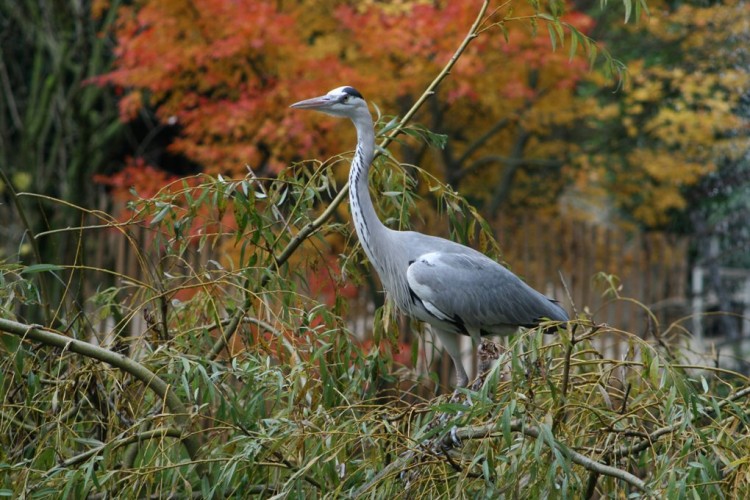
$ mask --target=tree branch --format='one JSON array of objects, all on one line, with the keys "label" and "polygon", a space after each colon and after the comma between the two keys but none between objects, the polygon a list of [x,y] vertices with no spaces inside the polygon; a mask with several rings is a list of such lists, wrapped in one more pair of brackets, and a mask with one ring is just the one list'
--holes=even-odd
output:
[{"label": "tree branch", "polygon": [[[649,493],[649,489],[643,480],[624,470],[597,461],[587,456],[573,450],[561,443],[556,442],[547,444],[554,447],[573,462],[597,474],[609,476],[622,481],[645,493]],[[502,436],[502,431],[498,429],[497,424],[493,423],[459,429],[454,433],[447,433],[442,437],[432,441],[433,445],[444,453],[455,445],[454,437],[460,441],[470,439],[482,439]],[[413,449],[406,451],[353,493],[352,498],[358,498],[384,478],[404,468],[408,462],[412,460],[420,450],[429,451],[430,447],[428,443],[428,447],[423,445],[418,449]],[[510,431],[520,433],[528,437],[539,439],[542,433],[538,427],[527,425],[522,419],[513,419],[510,425]],[[456,469],[456,464],[449,462],[452,468]]]},{"label": "tree branch", "polygon": [[[660,428],[651,433],[648,437],[633,445],[629,446],[622,446],[611,451],[607,454],[614,458],[619,458],[632,455],[651,447],[663,436],[675,432],[685,424],[685,420],[683,419],[671,425]],[[717,403],[715,408],[720,409],[729,403],[750,395],[750,385]],[[716,410],[712,407],[708,407],[704,413],[692,416],[689,420],[692,421],[701,417],[713,415]]]},{"label": "tree branch", "polygon": [[403,468],[416,454],[416,450],[410,450],[399,456],[399,457],[384,468],[369,481],[360,487],[352,494],[351,498],[360,498],[371,488],[384,478]]},{"label": "tree branch", "polygon": [[[512,122],[515,117],[520,119],[521,115],[539,101],[539,99],[550,91],[552,87],[545,87],[534,95],[533,98],[526,99],[524,104],[513,113],[513,116],[507,116],[499,120],[488,129],[479,137],[470,144],[462,154],[454,163],[459,169],[455,176],[458,180],[463,177],[476,167],[479,160],[470,166],[465,168],[460,168],[468,159],[491,139],[496,134]],[[504,161],[510,161],[510,158]]]},{"label": "tree branch", "polygon": [[469,157],[475,153],[479,149],[493,136],[505,127],[511,122],[511,117],[506,116],[498,121],[471,144],[469,145],[456,162],[457,165],[461,165],[467,161]]},{"label": "tree branch", "polygon": [[167,383],[146,367],[121,354],[78,340],[45,330],[35,325],[28,325],[5,319],[0,317],[0,330],[11,334],[49,346],[61,348],[106,363],[131,375],[139,380],[162,399],[172,413],[178,428],[182,429],[181,442],[185,447],[191,459],[195,461],[199,454],[199,444],[197,438],[190,430],[190,423],[189,414],[182,402]]},{"label": "tree branch", "polygon": [[518,134],[514,142],[511,153],[511,159],[516,161],[507,165],[502,174],[500,182],[492,198],[489,208],[489,213],[494,214],[509,195],[513,179],[517,171],[523,163],[523,152],[532,134],[520,125]]},{"label": "tree branch", "polygon": [[102,452],[108,448],[113,449],[133,443],[156,438],[170,437],[179,439],[183,433],[179,429],[171,428],[160,428],[142,432],[116,440],[112,442],[108,442],[79,454],[60,463],[56,466],[45,473],[45,477],[49,477],[58,470],[75,466]]},{"label": "tree branch", "polygon": [[478,159],[468,166],[459,170],[453,177],[459,180],[486,165],[493,163],[501,163],[515,167],[521,164],[536,165],[547,167],[559,167],[562,163],[557,160],[537,158],[533,158],[527,159],[523,158],[498,155],[489,155]]},{"label": "tree branch", "polygon": [[[619,479],[644,492],[648,492],[648,488],[643,480],[626,471],[598,462],[591,458],[575,451],[556,441],[553,446],[566,456],[570,457],[571,461],[593,472]],[[498,430],[496,422],[484,425],[459,429],[455,435],[460,439],[479,439],[502,435],[502,431]],[[510,425],[510,431],[519,432],[529,437],[540,438],[541,432],[538,427],[526,425],[521,419],[514,419]],[[448,434],[442,438],[442,444],[446,446],[453,445],[452,436]]]}]

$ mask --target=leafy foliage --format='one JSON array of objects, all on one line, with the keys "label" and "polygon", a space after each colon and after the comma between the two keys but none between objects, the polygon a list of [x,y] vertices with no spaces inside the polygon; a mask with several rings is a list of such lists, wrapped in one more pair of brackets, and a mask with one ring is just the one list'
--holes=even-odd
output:
[{"label": "leafy foliage", "polygon": [[[600,33],[613,23],[597,23],[593,14],[563,3],[511,2],[491,4],[473,40],[432,102],[415,118],[451,140],[438,151],[431,151],[423,142],[405,139],[400,142],[400,156],[408,163],[419,164],[463,192],[489,216],[532,208],[552,215],[561,210],[579,217],[624,221],[651,228],[662,227],[689,208],[685,190],[715,170],[742,137],[743,122],[736,107],[748,81],[744,65],[732,63],[742,42],[734,1],[704,7],[682,6],[678,9],[653,1],[649,21]],[[344,83],[356,85],[379,108],[402,115],[448,58],[477,13],[477,6],[469,2],[360,2],[355,5],[329,0],[312,9],[303,3],[203,1],[186,8],[181,0],[142,3],[119,11],[116,69],[97,81],[116,85],[125,95],[121,102],[122,119],[131,119],[152,107],[159,121],[179,134],[168,148],[202,165],[204,172],[242,175],[247,163],[260,175],[278,175],[289,158],[329,156],[350,146],[352,131],[285,111],[289,103]],[[649,11],[644,2],[625,2],[622,17],[637,22]],[[622,64],[589,37],[593,34],[617,44]],[[613,75],[621,75],[615,94],[605,84]],[[720,56],[710,55],[714,47],[726,47]]]},{"label": "leafy foliage", "polygon": [[[197,268],[189,267],[188,231],[175,230],[175,221],[193,222],[189,214],[205,203],[212,217],[218,220],[217,199],[234,192],[235,213],[278,226],[265,202],[238,196],[255,183],[205,179],[196,187],[178,189],[134,204],[135,216],[127,228],[148,227],[155,244],[147,250],[164,270],[139,283],[124,276],[121,289],[105,290],[91,299],[103,316],[123,318],[112,330],[141,364],[166,382],[187,409],[185,428],[177,425],[177,415],[127,371],[114,370],[66,349],[41,348],[4,332],[0,419],[4,494],[41,497],[111,495],[127,498],[193,494],[211,498],[253,493],[263,496],[456,495],[590,495],[595,492],[610,497],[646,493],[656,496],[742,496],[747,495],[749,380],[738,374],[685,362],[675,341],[683,327],[669,324],[652,342],[580,318],[549,343],[538,329],[513,338],[481,388],[467,392],[473,404],[443,396],[425,399],[419,385],[430,383],[408,367],[395,367],[379,349],[365,350],[348,331],[336,308],[325,307],[302,293],[292,266],[268,269],[261,247],[279,236],[261,228],[245,234],[242,247],[259,261],[242,260],[233,273],[216,262]],[[4,291],[34,287],[15,269],[3,267]],[[144,337],[126,338],[123,327],[147,310]],[[601,348],[603,338],[628,345],[626,357],[612,360]],[[67,329],[71,338],[88,336],[89,323],[73,315]],[[2,320],[2,329],[22,337],[35,327]],[[199,439],[200,447],[193,457],[180,443],[187,435]],[[166,300],[190,285],[197,290],[183,302]],[[207,234],[198,238],[204,250],[216,237]],[[293,200],[305,194],[288,183]],[[234,333],[227,351],[221,337]],[[154,222],[165,205],[174,208]],[[454,426],[461,445],[450,438]],[[235,332],[230,323],[239,316]]]},{"label": "leafy foliage", "polygon": [[[682,323],[653,327],[653,342],[599,324],[581,313],[551,341],[534,329],[512,338],[483,384],[453,399],[439,393],[434,380],[413,368],[421,352],[417,342],[407,365],[396,364],[396,325],[388,304],[376,313],[376,342],[364,345],[349,332],[346,320],[349,292],[343,282],[363,283],[362,255],[348,225],[330,218],[346,192],[335,169],[347,156],[302,163],[278,172],[270,158],[295,145],[318,147],[291,120],[277,151],[246,150],[265,166],[229,176],[204,174],[184,179],[167,177],[131,192],[119,217],[41,195],[24,194],[74,211],[85,224],[50,228],[77,243],[109,235],[126,245],[138,266],[131,274],[119,274],[106,267],[93,268],[82,259],[49,259],[30,265],[0,263],[0,397],[0,495],[42,497],[98,497],[356,496],[610,496],[748,496],[748,380],[743,375],[685,361]],[[290,100],[272,79],[262,82],[233,58],[243,57],[262,68],[274,66],[265,54],[297,56],[271,44],[283,36],[269,20],[279,12],[262,1],[240,12],[241,2],[205,1],[185,10],[181,2],[145,3],[121,11],[119,30],[140,44],[136,54],[121,53],[124,65],[105,79],[122,85],[135,75],[145,83],[121,104],[124,116],[139,108],[138,98],[155,99],[163,120],[170,109],[196,142],[178,140],[173,147],[202,161],[226,157],[234,146],[221,132],[237,130],[238,138],[279,139],[266,129],[242,129],[243,114],[226,110],[238,101],[246,112],[261,102],[259,88],[284,103]],[[373,180],[381,196],[378,208],[391,227],[409,228],[417,211],[418,187],[451,222],[452,237],[498,255],[489,227],[470,204],[427,170],[400,164],[387,152],[378,158]],[[529,16],[492,11],[483,28],[505,34],[505,22],[531,19],[529,30],[549,21],[549,40],[506,32],[530,58],[536,45],[573,40],[592,53],[579,20],[562,20],[562,6],[553,2],[548,16],[532,3]],[[427,17],[437,6],[394,4],[336,11],[342,22],[367,21],[373,12],[393,20],[416,8]],[[524,72],[530,84],[542,81],[552,96],[569,97],[582,69],[578,61],[556,78]],[[125,191],[135,176],[152,180],[158,174],[137,163],[106,182]],[[202,105],[238,120],[229,127],[214,118],[206,130],[196,129]],[[40,276],[64,283],[67,300],[52,302],[42,293]],[[73,285],[114,273],[113,285],[84,296]],[[442,131],[413,125],[405,130],[412,140],[442,143]],[[239,21],[260,23],[261,39],[234,36]],[[316,41],[302,38],[299,47],[315,47],[322,61],[332,39],[321,34]],[[178,33],[183,44],[171,47],[166,72],[158,51],[170,40],[168,30]],[[382,118],[380,132],[394,138],[407,122]],[[629,347],[625,358],[613,359],[605,348],[614,339]],[[36,308],[48,310],[49,322],[36,326],[26,314]],[[453,83],[455,102],[472,102],[471,91]],[[424,60],[437,49],[427,40],[413,49]],[[553,129],[543,112],[523,126]],[[516,104],[544,97],[521,86]],[[491,143],[466,144],[467,159]],[[337,248],[339,272],[331,271],[330,248]],[[190,71],[215,75],[206,87]],[[215,11],[227,30],[210,31]],[[351,45],[358,58],[374,44]],[[453,2],[443,7],[459,18],[463,11]],[[489,123],[486,132],[503,130],[504,123]],[[538,143],[517,137],[519,149]],[[394,60],[394,70],[408,71],[408,64]],[[245,96],[233,94],[230,74]],[[465,63],[481,63],[469,50]],[[310,29],[326,21],[312,17]]]},{"label": "leafy foliage", "polygon": [[[180,132],[169,148],[203,165],[205,172],[242,175],[247,163],[260,175],[277,175],[290,157],[329,156],[350,146],[351,131],[333,130],[334,122],[322,122],[287,112],[288,103],[345,83],[359,87],[376,106],[403,115],[452,54],[477,15],[478,5],[468,2],[361,2],[354,5],[338,1],[317,2],[314,10],[304,3],[254,2],[252,8],[243,2],[203,1],[186,8],[183,1],[147,2],[120,10],[116,69],[98,80],[115,85],[126,93],[121,105],[123,119],[138,115],[141,106],[153,106],[159,120]],[[529,170],[535,181],[549,177],[547,170],[536,171],[532,168],[539,160],[558,172],[564,162],[547,158],[569,156],[571,146],[560,140],[565,130],[575,127],[583,108],[575,102],[575,87],[593,63],[602,63],[612,72],[620,69],[611,57],[585,34],[592,26],[591,18],[580,12],[568,12],[562,1],[543,6],[533,2],[490,3],[474,38],[452,70],[453,77],[441,87],[439,96],[416,119],[452,139],[433,159],[422,141],[401,141],[402,156],[408,163],[419,164],[457,186],[460,182],[476,200],[489,197],[490,213],[508,200],[517,170]],[[533,196],[549,199],[549,192],[562,189],[559,183],[541,194],[522,185],[514,202]],[[168,18],[168,29],[157,20]],[[247,34],[250,26],[264,26]]]}]

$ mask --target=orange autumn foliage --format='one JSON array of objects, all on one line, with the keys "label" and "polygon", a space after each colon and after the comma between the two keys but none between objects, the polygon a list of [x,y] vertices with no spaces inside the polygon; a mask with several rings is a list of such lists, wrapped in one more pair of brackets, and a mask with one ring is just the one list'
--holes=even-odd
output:
[{"label": "orange autumn foliage", "polygon": [[[205,0],[142,0],[119,11],[115,70],[97,80],[117,86],[124,94],[121,103],[121,118],[132,119],[143,105],[151,107],[161,122],[175,125],[178,134],[168,148],[201,165],[206,173],[244,176],[248,164],[260,176],[274,176],[293,161],[314,157],[325,158],[351,148],[355,136],[347,124],[287,110],[290,103],[345,83],[358,87],[369,101],[386,115],[402,115],[450,58],[477,14],[475,2],[346,2],[338,0],[303,2]],[[538,17],[533,2],[493,2],[479,36],[471,43],[434,99],[426,104],[415,119],[449,138],[447,149],[429,152],[407,137],[395,155],[429,170],[492,211],[518,211],[532,207],[554,216],[560,209],[557,198],[568,198],[563,207],[599,203],[614,209],[575,214],[582,217],[613,217],[620,208],[634,221],[649,226],[662,224],[672,211],[685,207],[680,190],[712,170],[705,143],[737,124],[730,106],[737,94],[729,96],[725,90],[738,73],[729,71],[704,79],[705,69],[680,77],[678,68],[665,64],[645,66],[636,60],[629,64],[634,86],[608,100],[578,90],[582,81],[600,87],[607,83],[590,65],[583,49],[552,43],[547,31],[549,23]],[[679,44],[687,59],[723,39],[721,33],[731,21],[723,4],[702,9],[685,6],[664,17],[655,1],[651,21],[632,27],[645,38]],[[560,18],[584,34],[594,29],[593,18],[554,2],[542,8],[560,11]],[[683,102],[649,87],[655,85],[696,98],[701,102]],[[616,131],[610,140],[592,149],[589,144],[599,131]],[[649,116],[649,109],[666,102],[657,116]],[[715,19],[724,29],[716,30],[707,19]],[[431,224],[431,210],[425,212],[425,224]]]},{"label": "orange autumn foliage", "polygon": [[[130,120],[141,106],[151,105],[160,121],[178,126],[179,136],[168,148],[202,165],[205,172],[243,174],[248,163],[259,173],[272,175],[286,166],[291,158],[326,157],[351,146],[351,133],[345,133],[340,141],[327,132],[337,123],[288,112],[289,103],[344,83],[355,85],[383,110],[402,112],[404,102],[413,101],[450,57],[476,15],[478,7],[470,2],[415,2],[390,5],[372,2],[353,5],[337,1],[316,2],[316,10],[303,2],[296,4],[266,1],[168,0],[139,2],[120,10],[116,34],[118,40],[115,69],[97,81],[122,87],[121,117]],[[523,101],[535,96],[527,81],[528,72],[544,68],[557,89],[567,94],[588,67],[583,58],[569,58],[567,53],[552,51],[547,36],[535,36],[526,24],[512,19],[534,12],[527,4],[501,9],[487,22],[486,32],[471,45],[443,87],[443,99],[449,105],[484,108],[495,117],[514,110]],[[592,26],[591,18],[576,12],[567,20],[584,31]],[[509,16],[507,38],[490,22],[500,20]],[[316,128],[325,139],[309,135],[311,128]]]},{"label": "orange autumn foliage", "polygon": [[276,172],[285,165],[290,152],[309,151],[312,145],[299,120],[278,115],[294,97],[287,83],[294,82],[300,92],[318,90],[331,72],[344,72],[335,58],[322,58],[309,65],[298,64],[307,44],[297,28],[295,14],[279,11],[276,2],[208,0],[190,1],[169,0],[143,3],[120,8],[116,34],[118,41],[115,69],[97,80],[126,89],[126,95],[121,102],[121,117],[131,119],[139,106],[151,105],[162,122],[178,125],[181,136],[170,145],[171,152],[182,154],[199,163],[210,173],[244,171],[244,164],[263,165],[266,172]]}]

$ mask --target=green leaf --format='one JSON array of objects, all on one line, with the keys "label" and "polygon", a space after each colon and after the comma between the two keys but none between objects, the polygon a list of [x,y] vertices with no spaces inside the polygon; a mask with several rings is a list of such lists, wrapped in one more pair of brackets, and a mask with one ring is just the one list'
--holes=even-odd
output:
[{"label": "green leaf", "polygon": [[64,267],[58,265],[50,264],[35,264],[25,267],[21,272],[21,274],[30,274],[42,272],[53,271],[59,271],[64,269]]},{"label": "green leaf", "polygon": [[575,56],[577,51],[578,39],[579,34],[575,32],[573,32],[571,36],[571,41],[569,54],[569,58],[572,60]]},{"label": "green leaf", "polygon": [[502,419],[502,424],[503,436],[506,447],[510,448],[512,443],[511,426],[511,422],[513,414],[515,410],[515,400],[511,400],[510,404],[504,409]]},{"label": "green leaf", "polygon": [[378,136],[384,135],[388,133],[394,129],[398,126],[400,122],[398,118],[399,117],[394,117],[380,129],[378,133]]},{"label": "green leaf", "polygon": [[436,147],[440,149],[443,149],[447,143],[448,139],[447,135],[433,132],[423,126],[417,124],[413,126],[403,129],[404,134],[422,140],[432,147]]},{"label": "green leaf", "polygon": [[55,498],[60,494],[59,489],[53,488],[43,488],[35,491],[31,495],[31,499]]},{"label": "green leaf", "polygon": [[598,50],[596,45],[594,44],[590,44],[589,47],[588,51],[589,57],[589,64],[590,68],[593,68],[595,64],[598,54]]},{"label": "green leaf", "polygon": [[555,0],[549,0],[548,4],[550,9],[550,11],[555,18],[556,20],[559,16],[560,12],[560,7],[557,1]]},{"label": "green leaf", "polygon": [[547,26],[550,38],[551,46],[553,51],[556,51],[557,43],[557,36],[555,30],[555,29],[552,24],[547,24]]},{"label": "green leaf", "polygon": [[700,378],[701,383],[704,393],[705,394],[707,394],[709,392],[709,388],[708,383],[705,377],[701,375]]},{"label": "green leaf", "polygon": [[173,205],[169,204],[162,204],[164,205],[161,209],[151,221],[149,225],[153,226],[157,224],[166,217],[166,216],[170,211]]},{"label": "green leaf", "polygon": [[646,13],[646,15],[650,16],[650,11],[647,2],[647,0],[638,0],[636,6],[636,14],[637,20],[640,18],[641,10]]},{"label": "green leaf", "polygon": [[455,413],[464,412],[470,409],[468,405],[456,403],[444,403],[435,406],[434,409],[437,411],[447,413]]},{"label": "green leaf", "polygon": [[659,360],[658,356],[654,356],[649,364],[649,378],[652,384],[656,387],[660,387],[660,382],[659,371],[660,367]]}]

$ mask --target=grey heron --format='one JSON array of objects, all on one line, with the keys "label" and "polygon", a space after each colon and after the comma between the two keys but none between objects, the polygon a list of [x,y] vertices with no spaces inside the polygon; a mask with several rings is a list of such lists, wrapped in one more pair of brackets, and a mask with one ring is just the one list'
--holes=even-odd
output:
[{"label": "grey heron", "polygon": [[569,319],[567,312],[556,302],[530,287],[508,269],[476,250],[449,240],[412,231],[393,230],[385,226],[377,216],[368,188],[368,175],[375,151],[375,134],[373,120],[366,102],[357,90],[349,86],[341,86],[324,95],[294,103],[291,108],[314,110],[338,117],[350,118],[356,129],[358,139],[349,174],[350,206],[356,232],[366,254],[379,276],[383,287],[400,310],[411,317],[429,324],[452,359],[455,366],[457,385],[462,387],[468,385],[468,376],[461,359],[459,335],[469,335],[476,345],[482,335],[507,335],[522,327],[534,327],[544,320],[563,322]]}]

